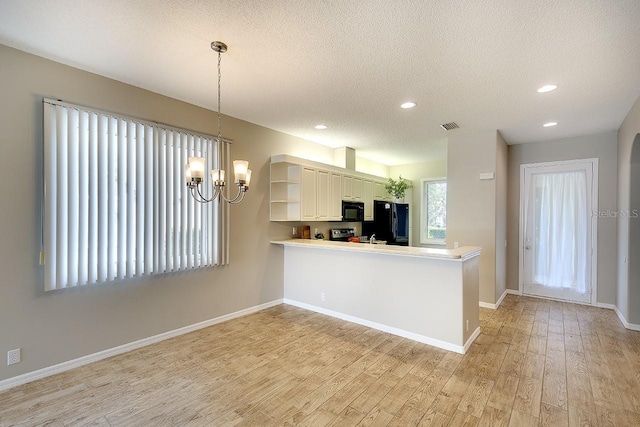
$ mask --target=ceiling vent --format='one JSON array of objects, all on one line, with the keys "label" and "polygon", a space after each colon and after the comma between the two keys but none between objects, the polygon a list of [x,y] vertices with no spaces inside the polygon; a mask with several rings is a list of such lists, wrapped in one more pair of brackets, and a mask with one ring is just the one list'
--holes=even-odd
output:
[{"label": "ceiling vent", "polygon": [[441,124],[440,127],[445,130],[449,131],[450,130],[457,129],[459,128],[458,124],[454,122],[450,122],[450,123]]}]

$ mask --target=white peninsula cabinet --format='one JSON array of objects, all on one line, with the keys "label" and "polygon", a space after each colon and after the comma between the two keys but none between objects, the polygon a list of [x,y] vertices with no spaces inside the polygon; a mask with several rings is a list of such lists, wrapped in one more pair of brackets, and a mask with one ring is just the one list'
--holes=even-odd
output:
[{"label": "white peninsula cabinet", "polygon": [[[342,221],[342,200],[364,202],[365,220],[373,220],[373,200],[390,200],[384,188],[385,182],[383,178],[286,155],[280,155],[271,157],[270,202],[270,221]],[[380,187],[383,193],[377,194]]]},{"label": "white peninsula cabinet", "polygon": [[293,305],[418,341],[430,345],[464,354],[480,332],[479,309],[479,258],[481,247],[461,247],[452,250],[365,244],[303,239],[270,242],[283,247],[284,302]]}]

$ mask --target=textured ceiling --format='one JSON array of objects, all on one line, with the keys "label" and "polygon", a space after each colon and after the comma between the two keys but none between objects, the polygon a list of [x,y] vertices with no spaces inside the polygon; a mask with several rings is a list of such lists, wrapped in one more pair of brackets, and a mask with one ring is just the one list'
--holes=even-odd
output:
[{"label": "textured ceiling", "polygon": [[[0,43],[214,110],[216,105],[216,55],[208,47],[213,40],[225,41],[230,49],[222,58],[222,113],[326,145],[355,147],[361,156],[392,165],[431,159],[446,156],[446,133],[438,124],[454,121],[465,131],[496,129],[512,144],[615,131],[640,93],[640,0],[538,0],[534,1],[494,0],[443,1],[407,0],[288,0],[237,1],[156,0],[0,0]],[[535,90],[547,82],[560,85],[556,91],[542,95]],[[419,105],[412,110],[401,110],[399,104],[410,99]],[[553,128],[542,128],[543,123],[554,120],[560,124]],[[324,122],[329,128],[319,132],[313,125]]]}]

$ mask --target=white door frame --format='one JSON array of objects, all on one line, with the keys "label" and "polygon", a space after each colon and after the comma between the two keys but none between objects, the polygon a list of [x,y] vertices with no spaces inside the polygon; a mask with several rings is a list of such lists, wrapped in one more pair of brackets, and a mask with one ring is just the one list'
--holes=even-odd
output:
[{"label": "white door frame", "polygon": [[591,204],[591,263],[590,283],[591,287],[591,305],[597,306],[597,229],[598,217],[596,214],[598,211],[598,158],[589,158],[587,159],[582,159],[524,164],[520,164],[520,198],[519,221],[519,294],[523,296],[524,284],[523,286],[524,278],[523,274],[524,264],[524,254],[525,232],[524,228],[525,206],[525,193],[524,189],[525,179],[525,171],[530,168],[556,166],[569,166],[578,164],[591,163],[593,168]]}]

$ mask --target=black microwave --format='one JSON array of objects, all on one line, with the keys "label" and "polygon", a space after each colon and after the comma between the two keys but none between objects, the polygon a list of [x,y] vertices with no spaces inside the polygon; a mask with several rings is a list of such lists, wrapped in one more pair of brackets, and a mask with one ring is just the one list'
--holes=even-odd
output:
[{"label": "black microwave", "polygon": [[362,202],[342,201],[342,221],[349,222],[360,222],[364,221],[364,203]]}]

